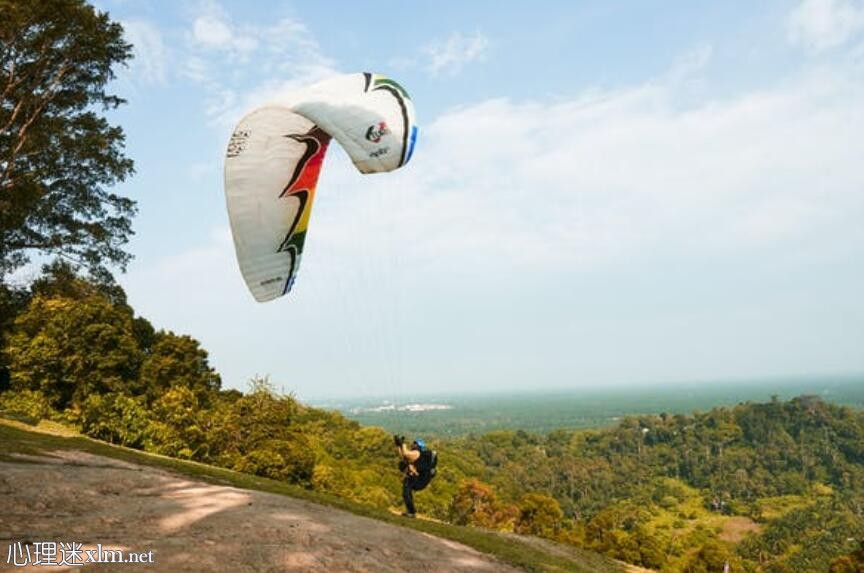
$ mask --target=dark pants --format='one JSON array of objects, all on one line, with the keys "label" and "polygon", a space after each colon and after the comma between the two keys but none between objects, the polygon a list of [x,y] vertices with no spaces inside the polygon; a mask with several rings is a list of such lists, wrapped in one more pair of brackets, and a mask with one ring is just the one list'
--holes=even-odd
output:
[{"label": "dark pants", "polygon": [[411,475],[404,477],[403,484],[403,500],[405,504],[407,513],[414,514],[416,510],[413,499],[413,492],[423,490],[429,483],[431,478]]}]

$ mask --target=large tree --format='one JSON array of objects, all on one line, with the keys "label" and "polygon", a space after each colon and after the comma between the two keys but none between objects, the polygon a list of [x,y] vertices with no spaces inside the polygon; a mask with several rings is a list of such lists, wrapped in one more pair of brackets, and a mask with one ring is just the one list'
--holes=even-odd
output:
[{"label": "large tree", "polygon": [[94,295],[76,300],[60,296],[48,297],[37,295],[16,319],[5,349],[9,362],[12,390],[29,390],[42,392],[56,409],[79,408],[89,396],[96,394],[117,393],[138,394],[138,373],[144,357],[138,345],[133,326],[132,312],[126,307],[115,305],[103,296]]},{"label": "large tree", "polygon": [[122,27],[81,0],[0,0],[0,278],[28,261],[33,252],[64,258],[96,274],[107,275],[109,264],[124,268],[131,256],[122,249],[131,235],[131,219],[136,203],[109,190],[133,172],[133,162],[124,155],[124,134],[120,127],[111,125],[102,114],[125,101],[105,91],[108,83],[114,76],[114,68],[131,58],[131,45],[124,41]]},{"label": "large tree", "polygon": [[198,341],[187,335],[177,335],[172,332],[159,331],[153,335],[151,347],[147,349],[147,355],[141,367],[140,374],[142,390],[151,403],[173,388],[182,387],[189,389],[198,397],[206,400],[209,394],[219,390],[221,383],[220,375],[209,365],[207,352],[200,345]]}]

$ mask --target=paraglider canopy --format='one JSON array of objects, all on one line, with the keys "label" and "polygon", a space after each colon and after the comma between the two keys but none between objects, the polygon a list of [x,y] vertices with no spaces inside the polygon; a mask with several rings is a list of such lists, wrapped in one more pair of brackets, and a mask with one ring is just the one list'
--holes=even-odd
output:
[{"label": "paraglider canopy", "polygon": [[387,172],[405,165],[412,156],[417,134],[412,103],[406,91],[395,81],[377,74],[363,73],[335,77],[287,95],[283,103],[258,108],[241,119],[230,137],[225,158],[225,190],[227,206],[238,262],[246,284],[257,301],[264,302],[283,296],[293,287],[302,253],[318,178],[329,142],[333,138],[343,147],[359,171],[366,173]]}]

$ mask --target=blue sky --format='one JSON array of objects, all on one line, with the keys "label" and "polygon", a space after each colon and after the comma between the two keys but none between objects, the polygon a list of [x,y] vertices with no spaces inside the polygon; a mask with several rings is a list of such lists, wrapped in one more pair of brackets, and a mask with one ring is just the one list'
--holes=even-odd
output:
[{"label": "blue sky", "polygon": [[[113,86],[129,103],[111,117],[124,127],[138,174],[120,189],[140,203],[131,250],[136,258],[121,280],[134,307],[156,325],[199,338],[228,387],[244,388],[252,375],[269,375],[275,384],[304,398],[526,388],[556,388],[864,371],[864,161],[864,2],[857,0],[734,2],[550,2],[539,7],[521,2],[352,3],[294,2],[187,2],[99,0],[96,5],[124,24],[137,56]],[[222,191],[222,157],[230,129],[243,113],[296,87],[336,74],[371,70],[394,77],[410,91],[422,131],[412,164],[391,174],[361,176],[333,145],[318,186],[303,266],[291,296],[263,305],[253,302],[236,267]]]}]

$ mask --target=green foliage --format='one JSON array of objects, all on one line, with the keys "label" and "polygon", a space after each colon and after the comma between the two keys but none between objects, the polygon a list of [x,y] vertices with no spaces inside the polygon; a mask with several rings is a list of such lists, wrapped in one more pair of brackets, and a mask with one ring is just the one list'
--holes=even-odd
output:
[{"label": "green foliage", "polygon": [[78,300],[94,296],[104,298],[113,305],[126,308],[131,314],[131,308],[127,306],[126,294],[120,286],[111,277],[95,276],[82,277],[74,265],[63,259],[57,259],[42,266],[40,275],[30,285],[30,295],[48,298],[64,298]]},{"label": "green foliage", "polygon": [[131,312],[124,308],[115,306],[101,296],[88,296],[79,300],[58,297],[52,298],[36,296],[16,319],[6,349],[12,375],[11,387],[17,390],[29,389],[43,392],[56,409],[79,408],[88,395],[112,392],[131,392],[136,382],[142,356],[133,335]]},{"label": "green foliage", "polygon": [[169,390],[152,404],[152,420],[148,429],[149,450],[165,455],[187,459],[195,459],[203,461],[211,461],[208,436],[207,413],[202,411],[199,397],[189,387],[177,386]]},{"label": "green foliage", "polygon": [[111,124],[97,112],[120,105],[124,101],[106,92],[106,84],[114,77],[113,68],[131,58],[131,46],[123,40],[122,27],[81,0],[0,0],[0,137],[0,269],[0,277],[27,262],[30,252],[60,255],[102,276],[107,276],[106,262],[124,267],[130,256],[121,249],[131,234],[130,218],[136,209],[133,201],[109,192],[107,188],[132,174],[133,162],[123,155],[124,132]]},{"label": "green foliage", "polygon": [[687,562],[683,569],[683,573],[706,573],[723,572],[728,565],[730,571],[738,571],[742,570],[740,562],[729,549],[724,544],[712,540],[702,545],[699,549]]},{"label": "green foliage", "polygon": [[[767,570],[823,570],[842,550],[842,536],[859,535],[862,497],[864,473],[860,455],[864,436],[864,414],[807,396],[784,402],[740,405],[692,415],[627,417],[617,427],[598,431],[557,431],[544,436],[504,431],[455,441],[461,458],[476,455],[483,464],[477,471],[503,504],[517,502],[526,492],[541,491],[557,499],[565,513],[563,531],[581,532],[572,536],[576,543],[639,565],[672,570],[701,567],[722,547],[731,561],[748,570],[763,563]],[[763,531],[743,517],[732,523],[731,516],[754,516],[769,525]]]},{"label": "green foliage", "polygon": [[[864,537],[864,413],[802,396],[784,403],[746,404],[696,414],[626,417],[615,428],[587,431],[560,430],[543,435],[507,430],[431,444],[442,460],[437,478],[417,498],[422,513],[458,524],[545,537],[603,553],[634,564],[666,571],[715,571],[729,563],[733,571],[808,571],[851,566],[857,554],[849,552],[849,539]],[[135,317],[119,287],[80,278],[71,267],[56,263],[26,293],[7,288],[4,358],[9,367],[9,388],[0,392],[0,408],[31,418],[64,416],[77,422],[85,433],[100,439],[174,457],[200,461],[336,495],[377,508],[398,507],[400,483],[390,434],[378,428],[363,427],[335,412],[306,407],[289,395],[278,394],[266,378],[253,379],[247,392],[219,391],[220,381],[199,343],[190,337],[154,329],[146,319]]]},{"label": "green foliage", "polygon": [[522,497],[518,505],[518,516],[514,530],[518,533],[554,538],[562,528],[564,515],[557,501],[548,495],[540,493],[528,493]]},{"label": "green foliage", "polygon": [[[54,408],[78,411],[87,397],[112,392],[144,397],[150,405],[174,389],[185,388],[193,393],[197,401],[207,404],[220,388],[219,375],[209,366],[207,354],[193,338],[162,331],[157,333],[145,318],[135,317],[122,289],[112,281],[102,282],[80,277],[73,267],[61,261],[43,267],[43,273],[30,287],[29,293],[0,288],[0,302],[9,301],[7,305],[0,304],[0,310],[9,309],[9,314],[0,317],[10,328],[3,331],[0,341],[5,343],[0,354],[0,375],[9,376],[5,386],[17,391],[26,390],[39,391]],[[176,453],[189,447],[166,448],[168,452]],[[157,433],[168,431],[163,427],[156,429]]]},{"label": "green foliage", "polygon": [[[521,518],[519,511],[516,507],[503,504],[499,501],[493,487],[476,479],[469,479],[462,482],[457,493],[452,498],[449,508],[449,520],[453,523],[460,525],[469,525],[490,528],[511,530],[514,526],[517,516]],[[526,521],[522,525],[530,529],[535,523],[529,523],[532,516],[526,515]],[[526,512],[530,510],[526,507]]]},{"label": "green foliage", "polygon": [[208,362],[208,355],[196,340],[187,335],[179,336],[171,332],[160,331],[149,337],[139,324],[138,329],[133,323],[133,334],[139,342],[143,337],[148,345],[148,351],[140,370],[140,383],[150,402],[170,389],[176,387],[187,388],[200,397],[205,398],[220,388],[221,379]]},{"label": "green foliage", "polygon": [[294,433],[282,439],[267,440],[240,458],[234,465],[234,470],[293,483],[309,484],[313,476],[315,464],[315,455],[309,448],[308,442],[301,433]]},{"label": "green foliage", "polygon": [[629,562],[647,567],[655,568],[665,565],[667,548],[669,540],[651,532],[647,525],[654,515],[648,508],[629,502],[621,502],[605,509],[592,517],[585,526],[584,541],[585,547]]},{"label": "green foliage", "polygon": [[148,434],[149,421],[145,407],[140,398],[135,398],[119,393],[110,393],[102,395],[96,394],[87,397],[81,409],[80,423],[83,432],[92,437],[123,446],[139,448],[144,444]]},{"label": "green foliage", "polygon": [[812,503],[790,510],[780,518],[770,521],[761,535],[745,539],[736,550],[741,556],[761,563],[767,572],[810,570],[825,570],[836,556],[842,554],[848,546],[848,539],[864,538],[864,498],[860,490],[837,496],[816,498]]},{"label": "green foliage", "polygon": [[293,418],[299,413],[300,405],[291,397],[277,395],[267,379],[255,379],[250,384],[250,392],[236,400],[224,406],[224,410],[220,412],[221,422],[216,430],[215,441],[223,455],[241,457],[246,455],[270,440],[277,439],[288,439]]},{"label": "green foliage", "polygon": [[839,557],[832,562],[829,568],[829,573],[864,573],[864,541],[861,541],[858,549],[849,554]]},{"label": "green foliage", "polygon": [[25,389],[17,391],[8,391],[0,394],[0,410],[10,414],[14,414],[26,417],[33,420],[47,419],[53,416],[56,412],[49,401],[42,392]]}]

